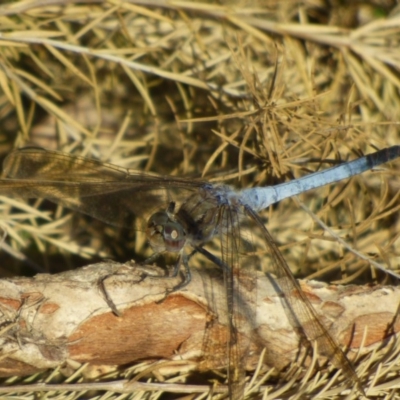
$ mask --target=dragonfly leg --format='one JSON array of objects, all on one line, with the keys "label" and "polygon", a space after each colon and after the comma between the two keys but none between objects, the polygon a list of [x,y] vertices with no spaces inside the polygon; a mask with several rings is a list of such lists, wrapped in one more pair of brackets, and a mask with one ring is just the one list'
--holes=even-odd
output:
[{"label": "dragonfly leg", "polygon": [[207,258],[218,266],[224,271],[229,271],[230,269],[222,260],[212,254],[201,246],[194,246],[194,250],[188,255],[183,252],[182,257],[180,257],[175,265],[173,273],[170,277],[176,277],[179,273],[181,265],[182,263],[184,267],[184,277],[183,281],[171,290],[174,291],[181,289],[190,283],[191,279],[191,275],[190,268],[188,263],[191,257],[198,252],[202,254]]},{"label": "dragonfly leg", "polygon": [[[198,252],[202,254],[208,259],[222,269],[222,270],[227,272],[230,271],[230,267],[226,264],[219,258],[215,256],[201,246],[195,246],[195,252]],[[191,257],[193,253],[193,252],[192,252],[190,256]]]},{"label": "dragonfly leg", "polygon": [[153,262],[160,257],[162,253],[161,252],[157,252],[155,253],[154,253],[149,257],[144,260],[136,264],[141,265],[145,265]]},{"label": "dragonfly leg", "polygon": [[[164,274],[166,275],[150,275],[152,274],[146,275],[152,278],[160,279],[159,278],[163,279],[170,278],[174,278],[178,275],[180,266],[179,256],[178,259],[174,267],[172,275]],[[144,266],[154,262],[157,259],[164,253],[160,252],[156,252],[149,257],[145,259],[145,260],[138,263],[137,264],[141,266]]]},{"label": "dragonfly leg", "polygon": [[184,253],[179,257],[176,264],[175,265],[173,273],[171,277],[177,277],[180,271],[182,263],[184,267],[183,279],[180,283],[172,288],[171,291],[172,292],[179,290],[186,286],[190,283],[191,279],[191,275],[190,268],[188,262],[190,258],[193,254],[193,252],[188,256]]},{"label": "dragonfly leg", "polygon": [[105,286],[105,281],[112,275],[110,274],[106,276],[101,278],[98,282],[98,286],[102,295],[103,295],[104,299],[114,314],[118,317],[122,315],[117,308],[115,304],[109,295],[107,290]]},{"label": "dragonfly leg", "polygon": [[[188,256],[184,255],[179,255],[179,256],[173,268],[172,274],[168,274],[160,276],[154,275],[146,275],[152,279],[172,279],[176,278],[179,274],[181,268],[182,262],[184,266],[184,274],[182,281],[171,289],[168,290],[168,294],[184,287],[189,283],[191,279],[191,275],[190,270],[188,265],[188,261],[194,252]],[[152,261],[160,256],[163,253],[155,253],[144,261],[138,264],[146,264],[150,261]]]}]

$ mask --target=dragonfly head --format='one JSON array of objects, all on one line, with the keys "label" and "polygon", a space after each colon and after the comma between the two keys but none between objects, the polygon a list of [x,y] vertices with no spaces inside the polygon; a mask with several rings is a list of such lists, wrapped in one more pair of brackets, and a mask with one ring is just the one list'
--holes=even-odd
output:
[{"label": "dragonfly head", "polygon": [[182,249],[186,241],[186,236],[182,225],[170,218],[167,212],[163,211],[159,211],[151,216],[148,221],[146,230],[146,234],[150,244],[154,252],[159,253],[166,251],[177,253]]}]

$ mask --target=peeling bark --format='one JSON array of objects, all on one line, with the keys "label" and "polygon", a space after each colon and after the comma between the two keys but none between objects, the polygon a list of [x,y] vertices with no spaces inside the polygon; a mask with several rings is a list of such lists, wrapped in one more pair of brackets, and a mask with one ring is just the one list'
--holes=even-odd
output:
[{"label": "peeling bark", "polygon": [[[161,274],[159,268],[154,267],[104,262],[77,270],[55,275],[41,274],[31,278],[15,278],[0,280],[1,344],[0,376],[28,375],[45,369],[58,367],[70,362],[88,363],[93,366],[120,366],[146,360],[170,359],[199,361],[200,368],[223,367],[227,356],[218,349],[212,351],[215,339],[206,329],[213,321],[213,336],[217,331],[220,343],[226,338],[226,310],[223,284],[219,276],[205,270],[201,271],[193,270],[190,284],[177,292],[168,292],[179,283],[180,278],[159,279],[153,276]],[[341,346],[348,348],[350,359],[363,345],[361,353],[365,353],[382,344],[400,330],[400,322],[395,318],[400,299],[400,289],[388,286],[332,286],[314,281],[302,282],[303,289],[333,336]],[[249,336],[252,342],[246,361],[247,369],[254,368],[262,347],[268,347],[266,363],[279,369],[285,367],[299,355],[299,339],[285,314],[280,297],[273,288],[269,279],[261,274],[249,278],[242,292],[247,309],[256,310],[242,333]],[[212,356],[201,357],[204,349],[213,356],[220,354],[220,361],[208,362]],[[116,316],[109,306],[112,302],[121,316]]]}]

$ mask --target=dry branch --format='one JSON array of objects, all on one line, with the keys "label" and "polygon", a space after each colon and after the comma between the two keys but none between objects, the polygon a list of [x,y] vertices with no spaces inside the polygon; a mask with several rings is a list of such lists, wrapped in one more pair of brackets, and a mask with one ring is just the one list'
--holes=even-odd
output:
[{"label": "dry branch", "polygon": [[[53,275],[41,274],[31,278],[13,278],[0,281],[2,295],[0,305],[3,318],[2,322],[0,374],[4,376],[31,374],[45,369],[61,367],[68,362],[88,363],[100,370],[102,366],[121,366],[145,360],[184,360],[199,361],[206,336],[205,329],[211,315],[218,311],[221,335],[226,328],[223,284],[218,276],[208,271],[193,271],[193,278],[190,284],[182,290],[168,294],[169,290],[179,282],[179,278],[161,279],[153,277],[161,272],[155,267],[143,267],[133,264],[123,264],[104,262],[73,271]],[[396,317],[397,309],[400,299],[400,289],[388,286],[330,286],[316,281],[302,282],[303,289],[312,303],[341,345],[348,348],[350,357],[367,353],[387,343],[400,329],[400,323]],[[279,297],[267,277],[260,274],[244,290],[244,298],[254,299],[257,304],[246,304],[257,309],[256,318],[251,324],[253,335],[252,351],[247,356],[247,369],[254,369],[260,353],[260,347],[266,346],[268,357],[265,362],[271,367],[282,369],[295,361],[299,348],[299,339],[287,319]],[[120,317],[114,314],[107,303],[105,293],[119,311]],[[203,362],[199,365],[203,368],[208,364]]]}]

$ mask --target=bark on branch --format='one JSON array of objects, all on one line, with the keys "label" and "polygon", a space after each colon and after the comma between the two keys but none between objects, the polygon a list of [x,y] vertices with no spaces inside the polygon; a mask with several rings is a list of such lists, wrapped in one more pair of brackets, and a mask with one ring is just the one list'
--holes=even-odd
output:
[{"label": "bark on branch", "polygon": [[[181,278],[158,279],[149,275],[160,275],[158,267],[144,267],[129,263],[123,264],[104,262],[77,270],[55,275],[41,274],[31,278],[13,278],[0,281],[1,345],[0,376],[28,375],[49,368],[56,368],[71,360],[96,366],[112,365],[119,366],[145,360],[169,359],[180,360],[201,360],[202,350],[210,351],[214,342],[205,331],[217,312],[219,338],[226,338],[226,312],[223,283],[218,276],[210,272],[192,270],[192,282],[180,291],[169,293]],[[396,317],[400,300],[400,289],[387,286],[331,286],[314,281],[302,282],[303,289],[339,344],[356,354],[361,345],[363,354],[382,344],[400,330],[400,322]],[[252,345],[246,361],[248,369],[253,368],[258,359],[260,348],[265,346],[269,349],[267,363],[279,369],[284,367],[298,356],[299,339],[287,319],[279,297],[266,276],[254,276],[243,289],[248,309],[256,310],[255,320],[251,322],[252,332],[256,331],[258,339]],[[117,317],[110,308],[112,302],[121,315]],[[207,368],[207,363],[202,363],[203,368]]]}]

